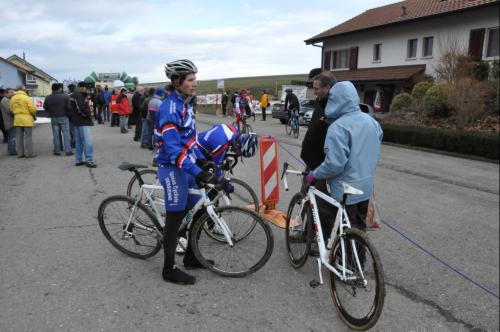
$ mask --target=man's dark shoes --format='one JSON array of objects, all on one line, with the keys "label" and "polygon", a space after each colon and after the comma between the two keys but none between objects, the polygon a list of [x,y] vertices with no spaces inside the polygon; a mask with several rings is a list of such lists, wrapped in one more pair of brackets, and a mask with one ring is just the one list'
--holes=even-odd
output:
[{"label": "man's dark shoes", "polygon": [[170,282],[172,282],[178,284],[191,285],[195,283],[196,282],[196,278],[180,270],[175,266],[173,268],[169,269],[164,268],[162,274],[164,280]]},{"label": "man's dark shoes", "polygon": [[82,162],[84,161],[75,163],[75,166],[81,166],[86,164],[86,162]]},{"label": "man's dark shoes", "polygon": [[53,152],[53,155],[59,156],[62,154],[59,152]]},{"label": "man's dark shoes", "polygon": [[70,156],[74,155],[74,153],[70,151],[71,152],[66,152],[65,154],[66,156]]},{"label": "man's dark shoes", "polygon": [[89,168],[96,168],[97,166],[94,162],[90,161],[88,162],[86,162],[86,166]]}]

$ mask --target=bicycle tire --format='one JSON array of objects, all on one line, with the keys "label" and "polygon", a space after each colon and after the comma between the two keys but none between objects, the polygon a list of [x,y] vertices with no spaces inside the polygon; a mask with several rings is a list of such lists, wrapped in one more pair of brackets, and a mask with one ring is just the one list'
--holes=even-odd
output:
[{"label": "bicycle tire", "polygon": [[312,212],[310,206],[307,204],[304,205],[301,213],[300,210],[301,204],[304,197],[303,193],[299,192],[292,197],[287,212],[285,232],[286,245],[290,263],[295,269],[297,269],[303,266],[307,260],[310,252],[313,239],[313,233]]},{"label": "bicycle tire", "polygon": [[[368,329],[374,326],[380,317],[384,303],[386,293],[384,276],[382,264],[378,253],[366,234],[357,229],[352,228],[347,230],[343,237],[345,246],[346,260],[346,269],[352,271],[354,276],[361,276],[353,252],[353,248],[356,248],[365,279],[363,280],[346,281],[342,281],[332,272],[328,270],[328,276],[332,298],[334,302],[336,309],[344,323],[352,329],[363,331]],[[338,271],[342,270],[341,242],[341,238],[337,237],[334,241],[330,255],[330,265],[339,267]],[[362,295],[373,296],[373,298],[365,299]],[[347,303],[350,298],[353,303]],[[364,280],[366,285],[362,285]],[[343,300],[345,294],[346,301]]]},{"label": "bicycle tire", "polygon": [[290,136],[292,132],[292,128],[291,119],[290,119],[286,122],[285,126],[285,130],[287,134],[288,135]]},{"label": "bicycle tire", "polygon": [[[131,257],[144,259],[154,256],[161,249],[161,237],[157,230],[161,228],[151,211],[139,202],[135,211],[135,215],[133,221],[130,231],[131,235],[125,232],[125,227],[131,214],[126,211],[131,211],[136,202],[128,196],[120,195],[108,197],[101,202],[98,211],[98,220],[101,230],[108,241],[117,249]],[[113,220],[114,216],[119,220]]]},{"label": "bicycle tire", "polygon": [[244,124],[243,129],[243,133],[247,133],[247,134],[251,132],[253,132],[253,131],[252,127],[248,124]]},{"label": "bicycle tire", "polygon": [[[256,194],[250,186],[245,182],[241,180],[234,178],[230,178],[230,182],[234,188],[234,192],[230,194],[231,200],[230,206],[238,206],[246,208],[253,210],[257,213],[259,212],[259,202]],[[235,237],[236,241],[238,241],[249,235],[257,223],[253,221],[249,222],[246,229],[242,229]],[[205,224],[205,230],[207,234],[217,241],[225,241],[225,238],[220,234],[215,233],[211,231],[208,224]],[[222,204],[225,201],[221,200],[219,202],[219,206],[227,206]]]},{"label": "bicycle tire", "polygon": [[[138,179],[135,173],[130,180],[127,187],[126,195],[132,198],[134,198],[138,193],[140,188]],[[156,184],[156,182],[148,181],[149,179],[152,174],[157,181],[157,171],[152,169],[143,169],[139,171],[139,174],[143,180],[145,184]],[[146,175],[149,174],[149,176]]]},{"label": "bicycle tire", "polygon": [[[232,206],[227,206],[214,209],[218,216],[224,220],[230,230],[237,229],[239,223],[245,223],[250,219],[256,221],[256,225],[248,236],[238,241],[233,239],[233,247],[231,247],[225,242],[215,241],[204,232],[204,224],[210,222],[214,222],[207,213],[194,222],[193,227],[192,235],[190,239],[192,248],[195,256],[202,265],[217,274],[226,277],[243,277],[257,271],[267,263],[272,254],[274,246],[274,242],[272,230],[266,222],[255,212],[244,208]],[[230,260],[225,263],[224,259]],[[248,259],[252,261],[247,264]],[[255,255],[255,259],[250,257]]]}]

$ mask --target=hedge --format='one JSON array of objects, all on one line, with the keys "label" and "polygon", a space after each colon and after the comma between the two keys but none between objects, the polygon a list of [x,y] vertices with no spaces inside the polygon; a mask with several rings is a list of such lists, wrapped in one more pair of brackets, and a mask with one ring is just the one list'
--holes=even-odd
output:
[{"label": "hedge", "polygon": [[383,141],[396,143],[406,145],[416,146],[451,152],[478,156],[490,159],[499,159],[499,148],[500,140],[498,134],[481,133],[455,130],[431,128],[425,128],[409,127],[390,124],[382,124],[383,132]]}]

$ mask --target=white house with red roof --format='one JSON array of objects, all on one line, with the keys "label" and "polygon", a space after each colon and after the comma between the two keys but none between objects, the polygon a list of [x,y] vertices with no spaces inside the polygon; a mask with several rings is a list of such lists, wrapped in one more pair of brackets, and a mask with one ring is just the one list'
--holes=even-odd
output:
[{"label": "white house with red roof", "polygon": [[387,111],[393,96],[403,89],[411,87],[424,74],[434,76],[435,68],[443,54],[452,47],[458,47],[472,56],[485,60],[499,60],[499,0],[408,0],[368,10],[351,19],[306,40],[306,45],[322,46],[321,68],[333,71],[339,80],[351,80],[358,88],[362,102],[373,105],[377,90],[382,95],[382,110]]}]

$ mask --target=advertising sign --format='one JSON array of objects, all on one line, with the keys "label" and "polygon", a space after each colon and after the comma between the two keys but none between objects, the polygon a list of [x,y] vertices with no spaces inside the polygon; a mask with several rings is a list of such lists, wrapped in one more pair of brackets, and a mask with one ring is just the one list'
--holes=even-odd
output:
[{"label": "advertising sign", "polygon": [[43,105],[45,97],[32,97],[33,101],[35,104],[37,111],[41,111],[44,110]]},{"label": "advertising sign", "polygon": [[217,89],[224,89],[224,80],[222,79],[218,80],[217,81]]}]

